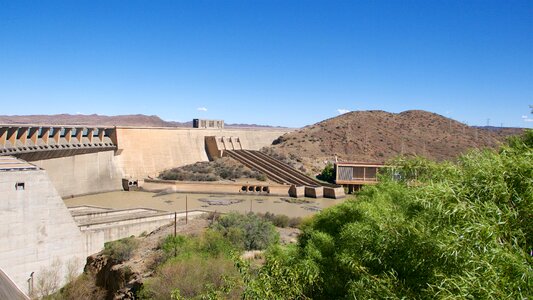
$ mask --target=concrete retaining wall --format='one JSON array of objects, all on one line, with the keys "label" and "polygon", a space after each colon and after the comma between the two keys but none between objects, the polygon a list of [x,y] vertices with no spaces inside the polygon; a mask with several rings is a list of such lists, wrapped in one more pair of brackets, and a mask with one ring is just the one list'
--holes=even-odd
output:
[{"label": "concrete retaining wall", "polygon": [[[13,281],[23,292],[28,293],[28,280],[33,271],[33,277],[35,282],[41,277],[51,277],[46,275],[47,271],[56,271],[60,275],[57,279],[59,286],[65,282],[65,276],[69,265],[74,267],[76,273],[81,273],[85,259],[89,255],[84,246],[84,238],[49,178],[44,170],[30,170],[28,171],[12,171],[0,172],[0,268],[11,277]],[[24,184],[24,188],[16,189],[16,182]]]},{"label": "concrete retaining wall", "polygon": [[344,188],[342,186],[338,187],[325,187],[327,186],[323,187],[323,191],[324,197],[328,198],[337,199],[344,198],[345,196]]},{"label": "concrete retaining wall", "polygon": [[19,288],[11,279],[11,278],[0,269],[0,299],[21,300],[29,300],[30,298],[22,292]]},{"label": "concrete retaining wall", "polygon": [[123,189],[121,181],[123,174],[119,168],[113,151],[104,151],[95,153],[85,154],[44,160],[34,161],[32,163],[46,170],[50,178],[59,194],[62,198],[87,194],[98,193]]},{"label": "concrete retaining wall", "polygon": [[[209,182],[188,182],[164,180],[150,180],[148,179],[140,182],[140,186],[146,191],[157,192],[166,190],[170,190],[176,192],[199,193],[234,194],[268,195],[284,196],[288,196],[290,186],[286,185],[251,183],[231,183]],[[253,187],[253,191],[250,191],[249,187]],[[268,188],[268,192],[264,191],[264,188]],[[246,190],[242,189],[246,186]],[[256,190],[260,187],[260,191]]]},{"label": "concrete retaining wall", "polygon": [[[91,224],[81,225],[79,227],[84,235],[87,248],[91,249],[95,253],[102,250],[105,243],[132,236],[138,236],[144,233],[148,233],[160,227],[174,223],[174,213],[160,213],[156,215],[134,218],[123,220],[125,219],[109,222],[104,222]],[[203,211],[191,211],[187,214],[189,219],[197,217],[206,213]],[[180,219],[184,218],[185,213],[178,213],[177,218]],[[122,211],[114,211],[119,213]],[[132,212],[136,210],[133,208]]]},{"label": "concrete retaining wall", "polygon": [[138,236],[144,232],[148,233],[162,226],[168,225],[174,221],[174,214],[167,214],[160,216],[154,216],[132,220],[113,222],[102,224],[81,225],[80,228],[84,234],[86,244],[97,250],[97,252],[103,249],[104,243],[120,239],[134,235],[134,236]]}]

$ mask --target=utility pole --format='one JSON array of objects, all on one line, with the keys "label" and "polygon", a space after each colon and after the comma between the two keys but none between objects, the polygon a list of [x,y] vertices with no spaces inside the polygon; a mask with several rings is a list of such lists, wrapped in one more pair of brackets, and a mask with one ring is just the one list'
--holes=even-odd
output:
[{"label": "utility pole", "polygon": [[177,229],[177,212],[175,212],[174,217],[174,242],[173,240],[174,248],[174,257],[178,256],[177,255],[177,247],[176,243]]},{"label": "utility pole", "polygon": [[177,233],[177,212],[175,212],[174,215],[174,238],[176,237]]},{"label": "utility pole", "polygon": [[185,224],[188,224],[188,197],[186,194],[186,207],[185,211],[186,209],[185,214],[186,218],[185,219]]}]

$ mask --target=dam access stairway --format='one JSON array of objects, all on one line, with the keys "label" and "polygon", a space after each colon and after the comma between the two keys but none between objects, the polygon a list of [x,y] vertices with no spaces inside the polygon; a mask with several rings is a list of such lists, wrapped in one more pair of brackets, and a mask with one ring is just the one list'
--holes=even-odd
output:
[{"label": "dam access stairway", "polygon": [[279,184],[290,185],[289,195],[293,197],[300,197],[304,196],[314,198],[320,198],[324,197],[337,199],[345,196],[344,189],[340,186],[324,183],[309,177],[288,165],[261,152],[256,150],[247,150],[242,148],[239,137],[206,137],[206,149],[210,158],[214,159],[218,157],[230,157],[238,161],[248,167],[264,174],[271,180]]}]

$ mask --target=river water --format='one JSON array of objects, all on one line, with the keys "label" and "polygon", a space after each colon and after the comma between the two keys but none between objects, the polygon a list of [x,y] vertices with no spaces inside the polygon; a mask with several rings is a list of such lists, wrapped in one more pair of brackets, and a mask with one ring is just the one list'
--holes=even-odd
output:
[{"label": "river water", "polygon": [[244,213],[251,211],[255,213],[263,213],[270,212],[276,214],[286,215],[290,217],[302,217],[312,215],[326,208],[343,202],[346,199],[331,199],[323,198],[319,199],[307,198],[297,198],[268,196],[236,195],[194,194],[173,193],[169,194],[158,194],[149,192],[131,191],[116,191],[112,192],[89,195],[66,199],[63,200],[68,207],[86,205],[91,205],[116,209],[137,208],[148,208],[174,212],[181,212],[186,210],[186,204],[188,210],[201,210],[223,212],[223,213],[233,211]]}]

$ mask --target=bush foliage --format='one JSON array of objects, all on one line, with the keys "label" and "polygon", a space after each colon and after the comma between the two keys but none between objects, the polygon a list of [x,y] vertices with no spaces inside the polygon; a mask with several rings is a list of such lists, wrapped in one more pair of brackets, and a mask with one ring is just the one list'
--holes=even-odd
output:
[{"label": "bush foliage", "polygon": [[210,229],[222,234],[226,238],[237,248],[243,250],[262,250],[279,241],[279,235],[272,224],[272,223],[258,216],[251,213],[245,215],[236,213],[230,213],[219,218],[216,222],[211,225]]},{"label": "bush foliage", "polygon": [[331,183],[335,183],[335,181],[336,175],[334,166],[332,163],[328,163],[324,168],[322,171],[316,178],[323,181]]},{"label": "bush foliage", "polygon": [[302,220],[300,217],[289,217],[285,215],[278,214],[274,214],[269,212],[263,213],[265,214],[260,213],[256,214],[260,217],[272,223],[274,226],[284,228],[289,227],[294,228],[298,228]]},{"label": "bush foliage", "polygon": [[189,237],[185,236],[168,236],[160,243],[160,248],[164,254],[153,277],[145,282],[143,289],[138,296],[143,299],[241,299],[244,284],[242,277],[235,265],[236,256],[244,250],[253,250],[264,249],[278,242],[279,236],[271,222],[253,214],[244,215],[235,213],[221,216],[213,217],[211,226],[205,232],[198,236]]},{"label": "bush foliage", "polygon": [[121,262],[129,259],[138,246],[138,241],[135,237],[131,236],[131,237],[124,238],[119,240],[105,243],[104,248],[103,254],[110,256],[113,259],[117,260]]},{"label": "bush foliage", "polygon": [[265,265],[255,275],[249,272],[244,261],[239,261],[239,266],[247,287],[243,293],[247,299],[342,299],[527,299],[533,295],[533,272],[532,268],[533,230],[533,131],[528,131],[524,137],[513,139],[499,151],[475,150],[463,156],[455,163],[436,163],[421,159],[407,160],[399,159],[394,162],[396,168],[383,175],[380,184],[363,189],[355,199],[325,210],[303,225],[298,244],[294,247],[269,251]]}]

